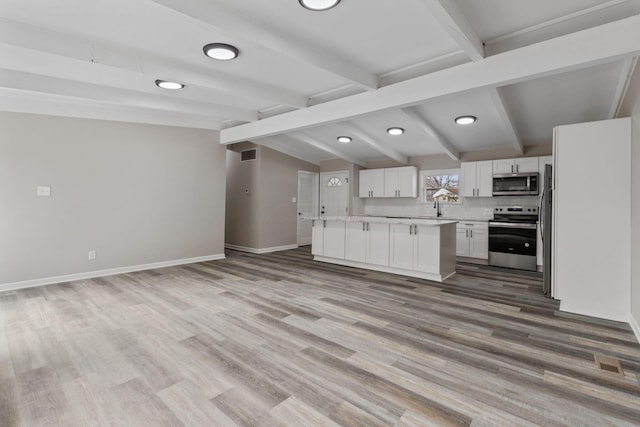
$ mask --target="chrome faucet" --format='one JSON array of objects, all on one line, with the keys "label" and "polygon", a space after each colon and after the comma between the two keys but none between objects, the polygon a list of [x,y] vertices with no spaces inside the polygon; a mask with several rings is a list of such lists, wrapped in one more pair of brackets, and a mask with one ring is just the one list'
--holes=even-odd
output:
[{"label": "chrome faucet", "polygon": [[440,208],[440,204],[438,199],[435,199],[434,202],[434,209],[436,209],[436,213],[437,217],[443,216],[442,215]]}]

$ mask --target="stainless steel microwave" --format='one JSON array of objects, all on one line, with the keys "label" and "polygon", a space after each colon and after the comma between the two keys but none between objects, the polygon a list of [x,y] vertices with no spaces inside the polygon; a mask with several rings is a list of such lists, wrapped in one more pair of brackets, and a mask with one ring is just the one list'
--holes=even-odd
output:
[{"label": "stainless steel microwave", "polygon": [[539,173],[508,173],[506,174],[493,174],[493,196],[507,196],[511,195],[515,196],[520,195],[539,195]]}]

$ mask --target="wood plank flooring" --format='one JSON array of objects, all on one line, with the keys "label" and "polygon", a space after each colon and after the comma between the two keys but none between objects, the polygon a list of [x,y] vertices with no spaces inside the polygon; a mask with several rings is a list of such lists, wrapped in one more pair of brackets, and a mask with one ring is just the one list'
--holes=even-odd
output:
[{"label": "wood plank flooring", "polygon": [[[257,256],[228,250],[228,259],[9,292],[0,293],[0,426],[355,426],[368,427],[463,426],[564,426],[640,425],[640,347],[627,325],[557,312],[557,302],[542,297],[540,275],[462,264],[453,278],[441,283],[314,262],[307,247],[289,251]],[[594,358],[597,354],[618,360],[625,376],[597,368]]]}]

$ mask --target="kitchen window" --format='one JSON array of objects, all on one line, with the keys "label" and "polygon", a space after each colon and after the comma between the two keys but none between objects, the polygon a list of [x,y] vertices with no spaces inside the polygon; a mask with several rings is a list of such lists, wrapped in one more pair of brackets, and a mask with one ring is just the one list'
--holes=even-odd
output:
[{"label": "kitchen window", "polygon": [[448,169],[444,170],[426,170],[420,171],[420,181],[421,201],[424,203],[433,203],[436,199],[442,203],[459,203],[459,181],[460,169]]}]

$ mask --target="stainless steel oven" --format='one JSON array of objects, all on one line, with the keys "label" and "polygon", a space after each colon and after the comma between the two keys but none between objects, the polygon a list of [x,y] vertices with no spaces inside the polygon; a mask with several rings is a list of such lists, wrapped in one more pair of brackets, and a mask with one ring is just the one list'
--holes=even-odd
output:
[{"label": "stainless steel oven", "polygon": [[494,208],[494,219],[489,222],[489,265],[536,271],[537,218],[538,212],[538,207],[504,206]]}]

